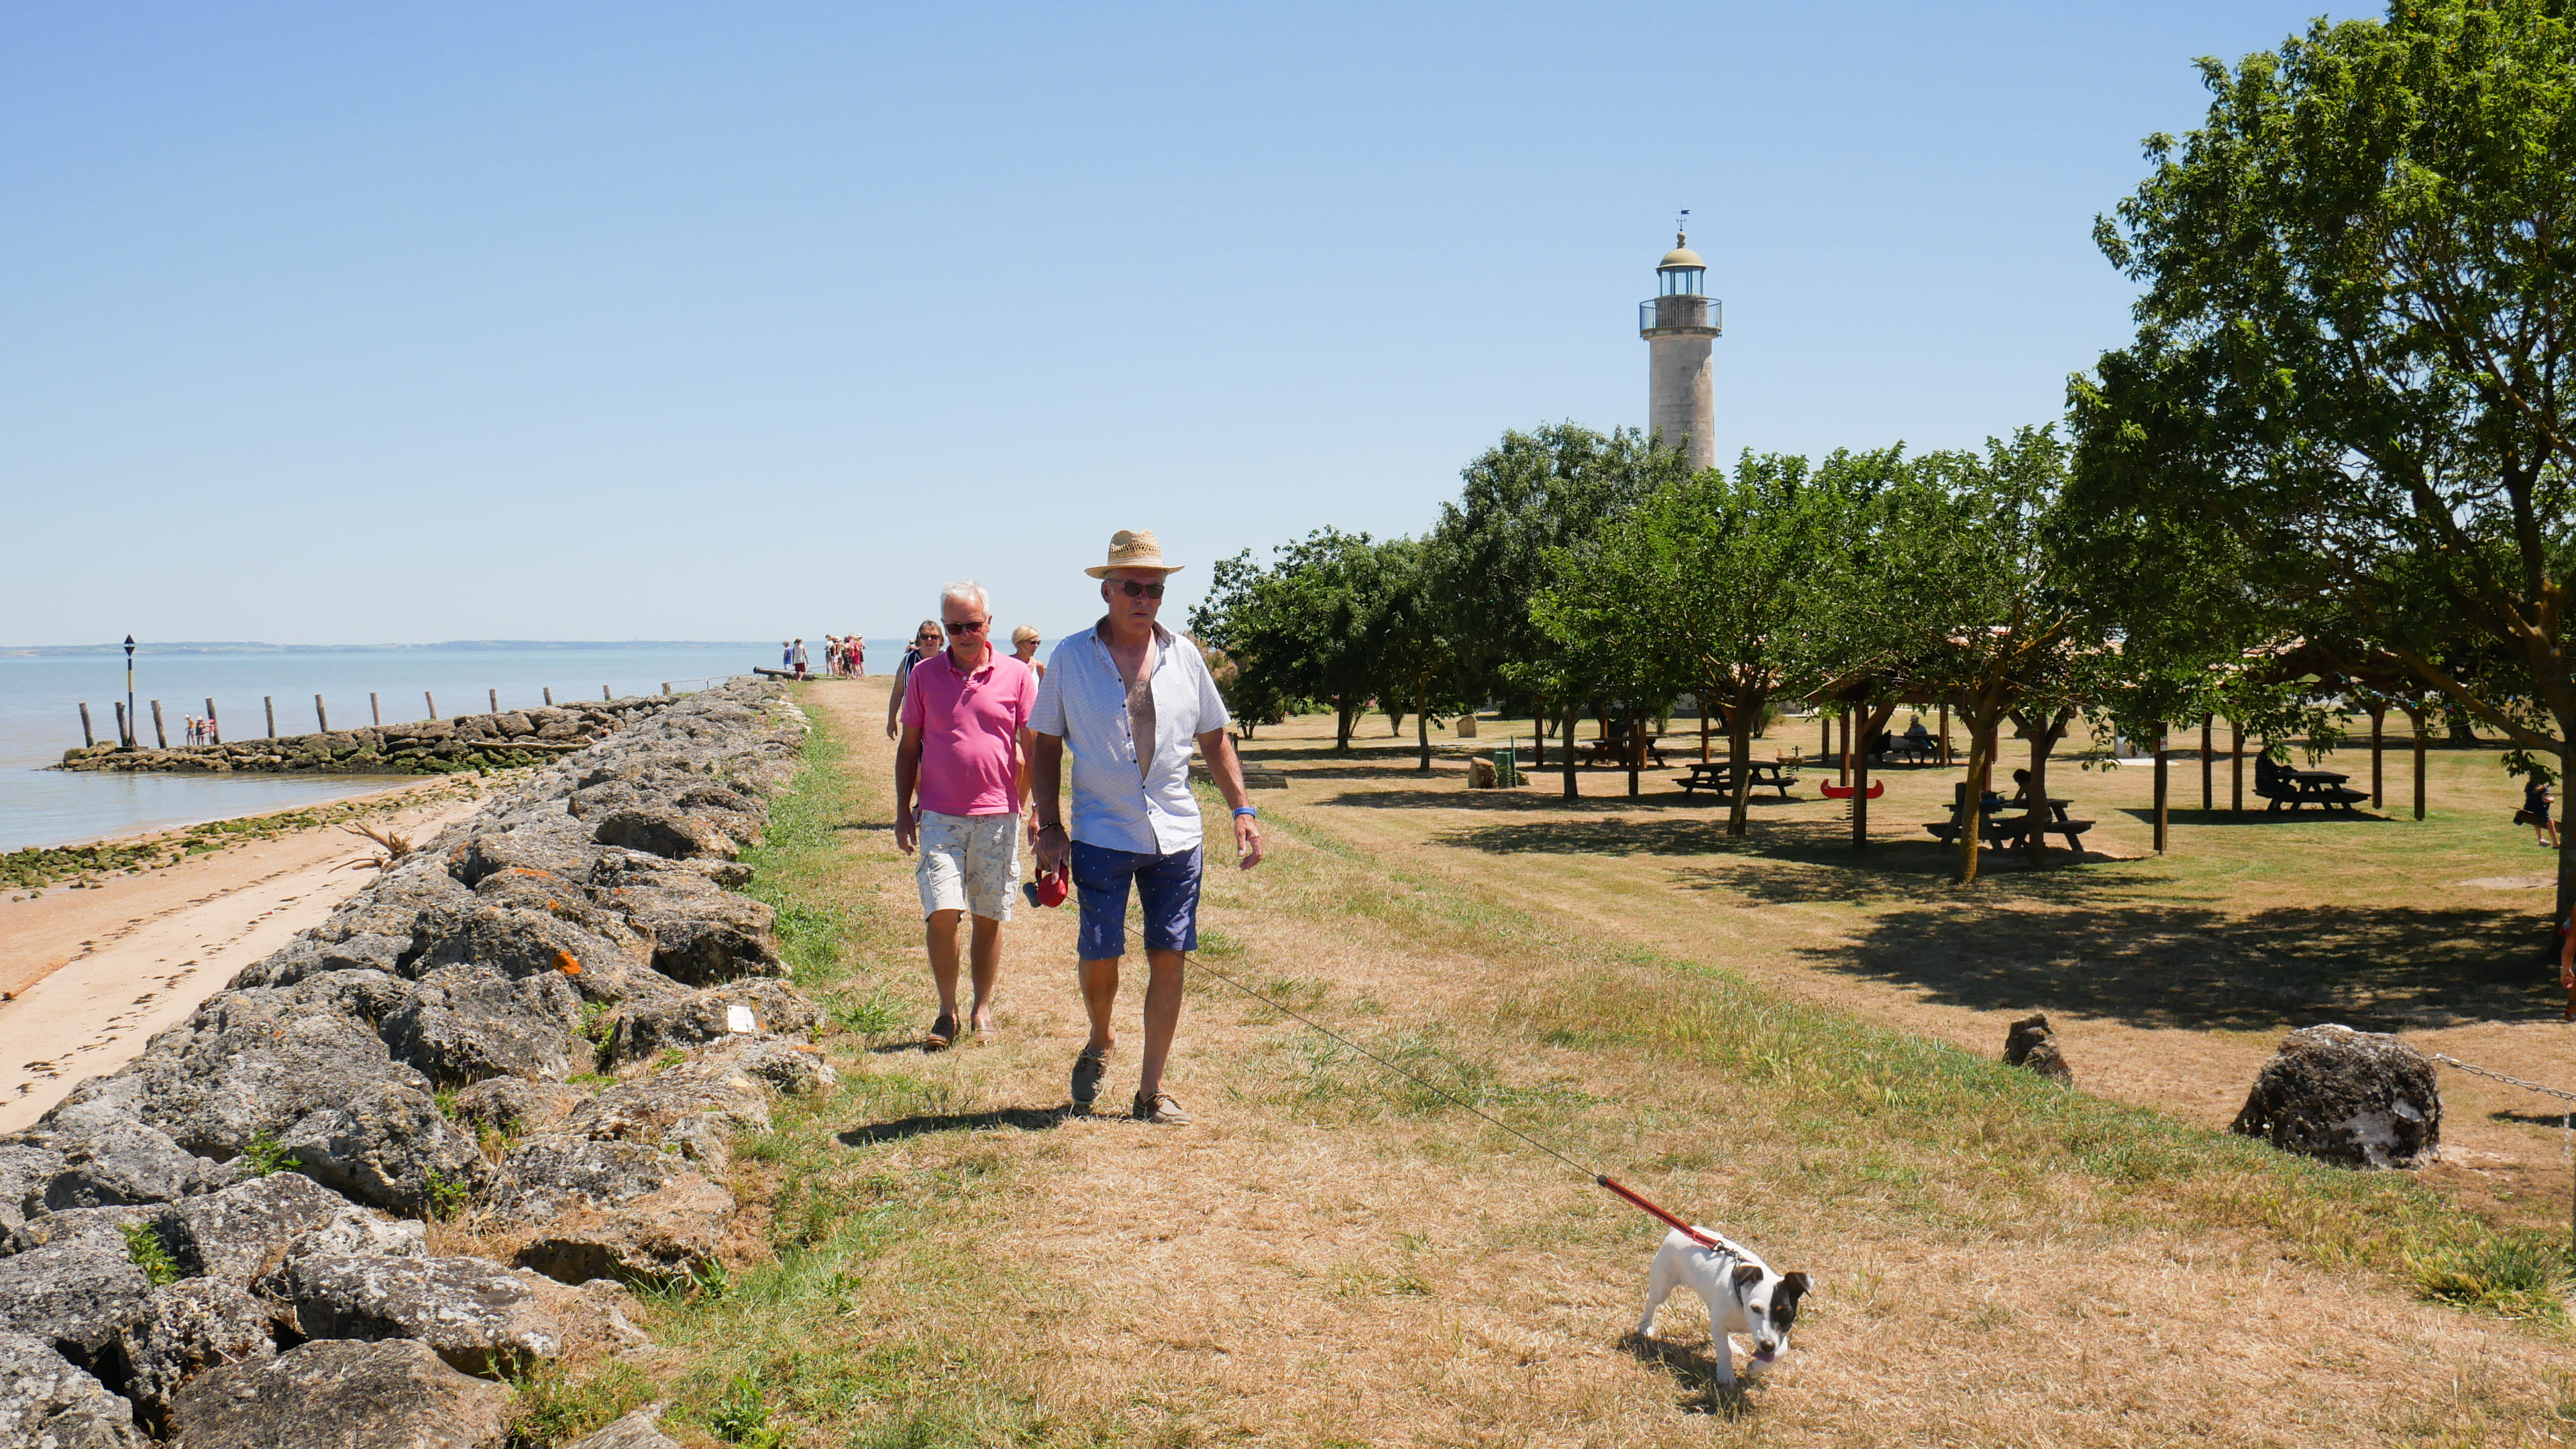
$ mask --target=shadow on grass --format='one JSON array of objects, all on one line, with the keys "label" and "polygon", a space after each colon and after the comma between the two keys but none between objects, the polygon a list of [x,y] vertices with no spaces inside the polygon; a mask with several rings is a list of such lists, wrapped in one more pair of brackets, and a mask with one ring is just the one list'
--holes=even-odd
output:
[{"label": "shadow on grass", "polygon": [[871,1143],[905,1139],[952,1131],[971,1131],[1005,1127],[1025,1131],[1042,1131],[1059,1127],[1071,1113],[1068,1107],[1041,1108],[1006,1108],[967,1113],[925,1114],[857,1127],[836,1135],[840,1145],[857,1147]]},{"label": "shadow on grass", "polygon": [[[2313,809],[2272,811],[2250,808],[2239,816],[2222,809],[2203,811],[2196,808],[2190,810],[2172,809],[2169,813],[2173,824],[2200,827],[2229,827],[2339,824],[2380,825],[2400,823],[2396,814],[2375,814],[2360,810],[2350,812]],[[2128,807],[2116,811],[2152,826],[2155,813],[2151,807]]]},{"label": "shadow on grass", "polygon": [[1731,1419],[1746,1417],[1751,1411],[1746,1382],[1741,1376],[1734,1385],[1722,1385],[1715,1379],[1716,1367],[1712,1350],[1640,1335],[1631,1330],[1621,1341],[1621,1347],[1639,1362],[1667,1371],[1678,1385],[1693,1391],[1679,1403],[1686,1411],[1708,1413]]}]

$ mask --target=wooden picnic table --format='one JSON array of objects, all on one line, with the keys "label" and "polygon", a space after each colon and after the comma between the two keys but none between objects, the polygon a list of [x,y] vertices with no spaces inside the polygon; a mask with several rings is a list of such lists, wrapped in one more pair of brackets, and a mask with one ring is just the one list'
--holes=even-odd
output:
[{"label": "wooden picnic table", "polygon": [[[1584,763],[1589,765],[1625,763],[1632,745],[1625,733],[1614,733],[1584,742]],[[1655,768],[1666,768],[1667,763],[1660,749],[1661,734],[1649,734],[1644,737],[1645,749],[1649,761]]]},{"label": "wooden picnic table", "polygon": [[1920,763],[1938,759],[1939,739],[1929,735],[1919,738],[1898,734],[1891,734],[1884,737],[1880,758],[1893,760],[1901,757],[1911,762]]},{"label": "wooden picnic table", "polygon": [[[1696,763],[1687,767],[1689,773],[1674,780],[1688,795],[1701,788],[1710,789],[1722,799],[1731,799],[1733,794],[1733,766],[1731,762]],[[1752,787],[1774,786],[1783,800],[1790,799],[1789,787],[1798,781],[1800,767],[1797,763],[1778,761],[1748,761],[1746,768],[1746,778]]]},{"label": "wooden picnic table", "polygon": [[2278,770],[2266,775],[2259,771],[2255,789],[2257,794],[2268,799],[2267,813],[2280,811],[2286,806],[2292,813],[2309,803],[2324,809],[2352,813],[2357,805],[2369,797],[2363,792],[2343,787],[2350,775],[2329,771]]},{"label": "wooden picnic table", "polygon": [[[1987,800],[1980,830],[1981,839],[2000,848],[2026,844],[2034,828],[2043,839],[2050,834],[2064,834],[2068,850],[2081,854],[2080,836],[2092,827],[2093,821],[2069,819],[2070,800],[2051,798],[2045,802],[2046,815],[2036,821],[2025,806],[2019,814],[1998,813],[2015,809],[2021,802],[2007,802],[1998,797]],[[1924,828],[1944,845],[1957,841],[1966,807],[1960,806],[1947,821],[1925,823]]]}]

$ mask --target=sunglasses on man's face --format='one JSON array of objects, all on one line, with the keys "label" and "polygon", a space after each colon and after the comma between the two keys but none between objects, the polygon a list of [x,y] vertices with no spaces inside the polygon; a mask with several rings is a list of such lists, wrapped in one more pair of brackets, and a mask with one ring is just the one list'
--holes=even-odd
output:
[{"label": "sunglasses on man's face", "polygon": [[950,635],[981,632],[988,628],[989,620],[981,621],[960,622],[950,621],[945,625]]},{"label": "sunglasses on man's face", "polygon": [[1159,600],[1164,596],[1164,587],[1161,583],[1145,584],[1132,581],[1119,581],[1119,586],[1127,597],[1134,598],[1139,596]]}]

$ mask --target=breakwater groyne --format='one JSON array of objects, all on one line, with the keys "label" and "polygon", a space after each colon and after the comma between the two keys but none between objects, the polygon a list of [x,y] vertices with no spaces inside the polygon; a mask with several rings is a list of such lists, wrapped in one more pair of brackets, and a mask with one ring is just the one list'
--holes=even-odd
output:
[{"label": "breakwater groyne", "polygon": [[[735,857],[767,827],[769,799],[789,783],[806,726],[778,686],[738,682],[679,699],[636,700],[613,737],[578,748],[388,865],[326,921],[247,969],[115,1073],[83,1082],[27,1132],[0,1138],[0,1384],[0,1409],[68,1444],[312,1444],[360,1423],[381,1441],[500,1445],[516,1379],[556,1362],[638,1350],[632,1287],[685,1281],[713,1265],[740,1208],[727,1184],[732,1134],[765,1127],[776,1093],[812,1091],[833,1078],[809,1040],[823,1014],[783,982],[771,908],[740,893],[750,873]],[[449,1250],[431,1252],[422,1220],[435,1218]]]},{"label": "breakwater groyne", "polygon": [[67,750],[57,768],[66,771],[200,773],[439,774],[541,763],[588,748],[642,714],[660,710],[672,701],[659,695],[627,698],[314,733],[165,748],[130,748],[111,744]]}]

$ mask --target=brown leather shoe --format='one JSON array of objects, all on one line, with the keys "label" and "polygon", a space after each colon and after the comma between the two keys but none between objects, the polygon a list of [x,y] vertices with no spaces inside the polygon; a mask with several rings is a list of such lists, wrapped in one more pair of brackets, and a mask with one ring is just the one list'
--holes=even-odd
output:
[{"label": "brown leather shoe", "polygon": [[1105,1073],[1106,1053],[1086,1048],[1078,1056],[1072,1071],[1070,1095],[1073,1108],[1076,1112],[1089,1113],[1097,1097],[1101,1080]]},{"label": "brown leather shoe", "polygon": [[1135,1096],[1131,1111],[1136,1119],[1159,1125],[1178,1126],[1191,1124],[1192,1118],[1169,1093],[1158,1090],[1149,1097],[1141,1092]]}]

